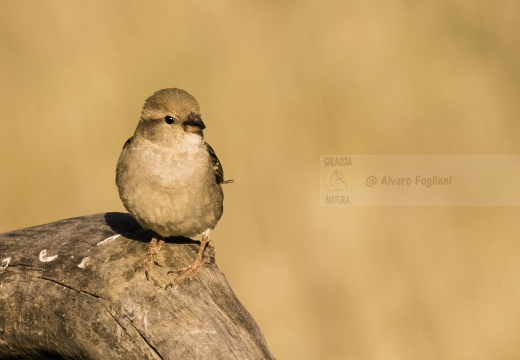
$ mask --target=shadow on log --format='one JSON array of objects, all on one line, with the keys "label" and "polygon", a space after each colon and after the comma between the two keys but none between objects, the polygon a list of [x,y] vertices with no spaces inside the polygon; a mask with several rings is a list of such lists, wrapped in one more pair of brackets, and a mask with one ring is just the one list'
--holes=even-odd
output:
[{"label": "shadow on log", "polygon": [[[184,266],[192,262],[198,248],[198,242],[183,238],[167,239],[158,256],[164,268],[153,266],[149,282],[142,271],[135,272],[134,268],[145,254],[150,237],[127,213],[107,213],[69,219],[35,227],[0,234],[0,359],[273,359],[257,324],[236,297],[214,261],[203,267],[193,279],[163,290],[175,275],[165,275],[169,269]],[[214,259],[214,249],[209,246],[204,254]]]}]

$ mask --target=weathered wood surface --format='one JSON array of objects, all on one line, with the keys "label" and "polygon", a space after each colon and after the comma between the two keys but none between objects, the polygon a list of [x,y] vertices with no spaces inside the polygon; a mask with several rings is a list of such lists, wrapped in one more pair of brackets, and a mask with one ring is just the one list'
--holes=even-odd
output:
[{"label": "weathered wood surface", "polygon": [[[168,291],[164,288],[176,275],[166,275],[167,270],[191,264],[199,243],[186,239],[171,239],[163,245],[158,257],[164,267],[153,266],[149,282],[142,271],[135,272],[134,268],[145,254],[150,237],[128,214],[108,213],[69,219],[35,227],[0,234],[0,359],[70,358],[75,359],[273,359],[257,324],[236,297],[214,262],[204,266],[193,280],[173,286]],[[205,254],[214,259],[214,248],[208,247]]]}]

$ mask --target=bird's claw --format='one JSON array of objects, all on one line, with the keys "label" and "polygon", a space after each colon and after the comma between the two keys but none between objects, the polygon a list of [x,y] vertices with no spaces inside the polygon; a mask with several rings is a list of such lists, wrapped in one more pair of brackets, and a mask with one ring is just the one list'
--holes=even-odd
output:
[{"label": "bird's claw", "polygon": [[151,266],[152,262],[157,266],[162,267],[162,265],[157,259],[158,253],[164,241],[160,240],[157,242],[157,238],[153,238],[149,245],[146,256],[141,260],[135,268],[135,272],[142,268],[144,269],[145,275],[147,280],[149,280],[149,275],[151,270]]},{"label": "bird's claw", "polygon": [[196,275],[202,266],[210,262],[212,260],[208,257],[204,257],[202,260],[198,258],[191,264],[185,267],[177,269],[170,270],[167,274],[176,273],[182,273],[173,280],[173,281],[166,285],[165,289],[168,289],[176,284],[180,283],[185,280],[191,281],[192,277]]}]

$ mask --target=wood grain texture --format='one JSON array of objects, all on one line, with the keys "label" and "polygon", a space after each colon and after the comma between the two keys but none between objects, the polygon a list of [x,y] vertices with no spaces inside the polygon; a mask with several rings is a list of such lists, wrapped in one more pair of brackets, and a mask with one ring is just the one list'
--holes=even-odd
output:
[{"label": "wood grain texture", "polygon": [[[0,234],[0,358],[149,359],[275,359],[269,351],[259,327],[231,290],[224,276],[213,261],[202,268],[192,280],[164,290],[174,275],[165,275],[169,269],[184,266],[190,263],[197,252],[198,242],[183,238],[168,239],[158,255],[163,267],[153,266],[149,282],[142,271],[135,272],[134,268],[145,254],[150,237],[128,214],[108,213],[63,220],[35,227]],[[214,259],[214,249],[209,246],[204,254]]]}]

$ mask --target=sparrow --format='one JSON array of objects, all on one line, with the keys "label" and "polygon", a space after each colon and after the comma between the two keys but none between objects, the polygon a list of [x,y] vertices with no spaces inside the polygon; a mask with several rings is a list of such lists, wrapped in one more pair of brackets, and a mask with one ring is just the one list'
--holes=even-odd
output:
[{"label": "sparrow", "polygon": [[192,237],[202,233],[202,237],[197,255],[191,264],[185,267],[167,272],[180,274],[166,288],[196,275],[201,267],[211,260],[202,255],[210,239],[210,234],[223,214],[223,197],[222,184],[233,182],[233,180],[225,181],[222,166],[213,149],[204,139],[203,132],[206,126],[201,118],[199,105],[195,98],[186,91],[175,88],[168,88],[157,91],[145,101],[137,127],[133,136],[125,142],[117,164],[116,175],[116,183],[122,203],[127,210],[143,228],[152,231],[153,235],[146,254],[135,270],[143,268],[148,280],[152,262],[161,267],[157,257],[165,238],[173,236]]}]

